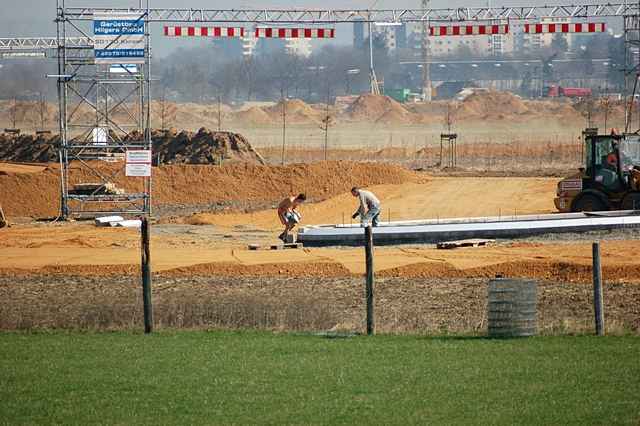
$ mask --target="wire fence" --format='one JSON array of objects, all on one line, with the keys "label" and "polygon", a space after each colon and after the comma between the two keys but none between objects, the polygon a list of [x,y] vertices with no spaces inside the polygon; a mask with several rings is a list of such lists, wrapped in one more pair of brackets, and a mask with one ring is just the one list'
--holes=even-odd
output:
[{"label": "wire fence", "polygon": [[[566,134],[557,134],[544,137],[506,134],[496,138],[479,136],[459,136],[453,154],[455,168],[469,170],[488,172],[530,172],[545,173],[562,171],[564,173],[572,169],[577,169],[582,164],[583,148],[581,140]],[[321,141],[310,137],[292,140],[287,143],[285,154],[285,163],[304,163],[325,160],[376,161],[398,164],[414,169],[451,167],[452,148],[446,142],[442,143],[439,135],[424,135],[410,135],[380,140],[363,141],[359,143],[330,144],[326,151]],[[282,143],[274,139],[270,145],[268,140],[258,149],[269,164],[282,164]]]},{"label": "wire fence", "polygon": [[[251,329],[296,332],[332,332],[365,333],[366,314],[363,278],[316,278],[291,280],[282,278],[225,278],[201,277],[185,281],[166,279],[154,286],[154,329]],[[76,279],[72,285],[56,285],[43,289],[23,278],[10,284],[0,280],[0,291],[4,301],[0,306],[0,330],[30,330],[53,329],[78,330],[142,330],[143,320],[140,284],[132,276],[125,286],[117,284],[118,295],[95,296],[96,280]],[[384,278],[376,281],[374,305],[376,332],[384,334],[466,334],[481,335],[487,332],[487,279],[426,279]],[[537,303],[538,334],[594,333],[593,288],[587,284],[541,281],[538,286]],[[605,284],[605,327],[608,334],[640,333],[640,319],[636,305],[629,300],[640,300],[640,284]],[[99,287],[110,288],[109,278],[99,279]],[[50,276],[47,280],[56,281],[58,277]],[[25,287],[30,288],[27,296],[24,292]]]}]

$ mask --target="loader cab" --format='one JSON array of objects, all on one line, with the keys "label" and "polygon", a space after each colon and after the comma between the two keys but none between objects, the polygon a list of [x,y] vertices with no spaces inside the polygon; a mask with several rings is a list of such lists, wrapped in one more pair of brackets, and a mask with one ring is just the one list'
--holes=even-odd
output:
[{"label": "loader cab", "polygon": [[632,186],[632,169],[640,167],[640,135],[585,135],[585,162],[584,179],[588,182],[583,182],[585,187],[597,188],[609,193],[623,192],[629,190]]},{"label": "loader cab", "polygon": [[616,135],[597,135],[597,129],[588,129],[583,133],[584,143],[584,164],[579,173],[559,181],[557,189],[557,196],[554,200],[557,209],[562,212],[596,211],[607,210],[640,210],[640,135],[636,134]]},{"label": "loader cab", "polygon": [[588,188],[597,189],[606,193],[617,193],[625,190],[627,186],[622,170],[620,145],[623,139],[622,135],[607,135],[585,134],[585,156],[583,182],[583,188]]}]

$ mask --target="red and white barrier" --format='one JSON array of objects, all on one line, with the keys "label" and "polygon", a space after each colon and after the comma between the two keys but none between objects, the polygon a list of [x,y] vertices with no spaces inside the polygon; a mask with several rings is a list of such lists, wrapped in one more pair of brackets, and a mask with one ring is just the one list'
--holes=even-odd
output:
[{"label": "red and white barrier", "polygon": [[489,35],[505,34],[509,33],[509,25],[505,24],[497,24],[495,25],[464,25],[442,26],[433,26],[429,28],[429,32],[430,36],[466,36]]},{"label": "red and white barrier", "polygon": [[184,26],[164,26],[164,35],[172,37],[244,37],[245,33],[245,29],[241,27],[206,27]]},{"label": "red and white barrier", "polygon": [[255,33],[255,38],[320,38],[318,39],[327,38],[335,38],[335,29],[331,28],[256,28]]},{"label": "red and white barrier", "polygon": [[535,34],[558,33],[600,33],[605,32],[606,28],[605,23],[540,23],[536,24],[525,24],[524,29],[524,33]]}]

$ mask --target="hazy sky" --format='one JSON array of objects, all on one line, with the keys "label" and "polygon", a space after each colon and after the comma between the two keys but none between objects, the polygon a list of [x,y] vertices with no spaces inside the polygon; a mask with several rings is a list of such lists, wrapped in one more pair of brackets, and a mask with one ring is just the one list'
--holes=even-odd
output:
[{"label": "hazy sky", "polygon": [[[294,0],[284,1],[258,0],[250,1],[246,0],[234,1],[202,0],[150,0],[151,7],[164,8],[206,8],[210,9],[267,8],[310,8],[365,9],[375,3],[375,8],[420,8],[419,0],[313,0]],[[55,26],[53,19],[55,18],[56,0],[0,0],[5,4],[4,13],[0,17],[0,37],[41,36],[55,36]],[[490,3],[494,6],[510,5],[551,4],[567,4],[594,3],[598,1],[572,0],[557,1],[549,0],[528,1],[446,0],[432,0],[431,7],[442,7],[481,6]],[[154,50],[159,56],[163,56],[174,48],[193,45],[193,41],[167,39],[160,35],[161,27],[158,23],[152,29]],[[137,7],[140,0],[66,0],[66,7],[86,6],[91,7]],[[337,43],[349,43],[352,38],[352,27],[348,25],[339,25],[336,29]]]}]

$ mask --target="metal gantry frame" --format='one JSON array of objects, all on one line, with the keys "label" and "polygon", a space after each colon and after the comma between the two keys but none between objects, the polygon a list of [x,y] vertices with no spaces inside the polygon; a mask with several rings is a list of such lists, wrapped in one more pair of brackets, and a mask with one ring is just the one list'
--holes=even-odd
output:
[{"label": "metal gantry frame", "polygon": [[[500,7],[394,9],[252,9],[150,8],[148,0],[144,9],[140,0],[137,8],[66,7],[65,0],[57,0],[57,38],[12,38],[0,39],[0,51],[57,49],[59,120],[61,142],[59,152],[61,175],[61,215],[65,218],[75,215],[118,212],[150,214],[151,210],[151,178],[140,178],[143,182],[134,188],[126,188],[125,194],[76,194],[71,188],[70,163],[78,164],[102,184],[112,183],[122,175],[123,167],[114,172],[113,168],[103,167],[104,161],[120,157],[129,149],[151,149],[150,109],[151,79],[150,22],[178,22],[232,24],[331,24],[361,22],[416,23],[456,23],[480,21],[519,22],[534,21],[543,18],[566,18],[623,17],[627,58],[626,82],[633,87],[630,105],[635,104],[640,66],[640,2],[626,3]],[[96,14],[114,14],[135,13],[145,20],[145,46],[144,63],[134,70],[128,69],[123,73],[112,74],[109,65],[95,64],[93,53],[93,36],[90,25]],[[95,129],[106,129],[107,143],[96,143]]]},{"label": "metal gantry frame", "polygon": [[[74,216],[118,213],[147,215],[151,213],[151,177],[137,177],[124,180],[125,166],[124,158],[128,150],[151,150],[150,105],[151,61],[149,24],[147,20],[148,9],[139,9],[134,12],[144,23],[144,62],[133,67],[95,63],[91,26],[92,22],[78,16],[65,7],[65,0],[57,0],[57,50],[58,70],[57,79],[60,135],[59,156],[61,179],[60,217],[67,218]],[[80,189],[76,187],[78,183],[91,184]],[[77,170],[71,175],[71,162]]]},{"label": "metal gantry frame", "polygon": [[[284,24],[302,23],[307,24],[369,22],[422,22],[426,21],[443,22],[501,20],[529,20],[553,17],[562,18],[573,17],[578,18],[637,15],[638,3],[613,3],[599,4],[595,3],[579,5],[546,5],[540,6],[448,8],[409,9],[215,9],[193,8],[155,8],[149,9],[148,21],[153,22],[199,22],[222,23],[261,23]],[[79,20],[91,20],[94,13],[99,13],[135,11],[137,9],[117,8],[77,8],[67,8],[67,13]]]}]

